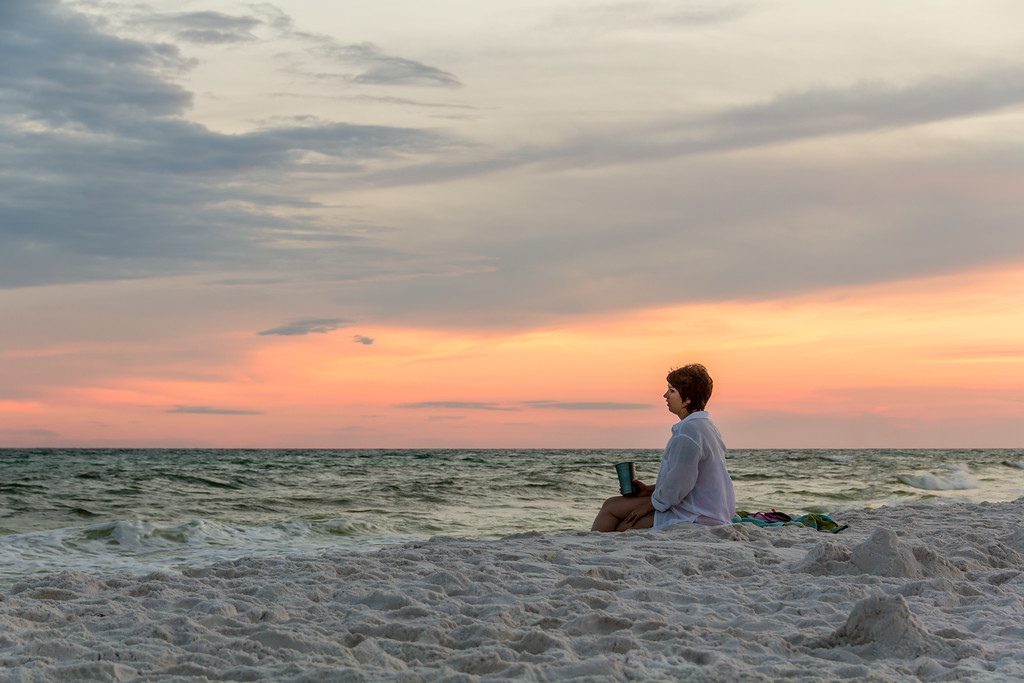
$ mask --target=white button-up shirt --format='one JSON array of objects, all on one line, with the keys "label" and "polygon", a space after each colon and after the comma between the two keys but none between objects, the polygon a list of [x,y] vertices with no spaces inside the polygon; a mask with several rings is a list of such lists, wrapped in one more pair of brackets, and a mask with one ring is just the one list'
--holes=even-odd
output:
[{"label": "white button-up shirt", "polygon": [[735,496],[732,482],[726,468],[725,457],[726,450],[719,431],[709,418],[707,411],[695,411],[672,426],[672,435],[664,451],[651,501],[655,508],[654,529],[683,521],[710,525],[730,523],[735,512]]}]

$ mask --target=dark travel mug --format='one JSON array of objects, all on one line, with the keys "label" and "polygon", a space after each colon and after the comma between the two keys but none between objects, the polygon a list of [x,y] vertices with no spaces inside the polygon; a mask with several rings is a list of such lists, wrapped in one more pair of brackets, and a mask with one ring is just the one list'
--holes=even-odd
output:
[{"label": "dark travel mug", "polygon": [[639,492],[634,486],[632,482],[636,477],[635,466],[635,462],[625,462],[614,465],[618,476],[621,491],[624,496],[636,496]]}]

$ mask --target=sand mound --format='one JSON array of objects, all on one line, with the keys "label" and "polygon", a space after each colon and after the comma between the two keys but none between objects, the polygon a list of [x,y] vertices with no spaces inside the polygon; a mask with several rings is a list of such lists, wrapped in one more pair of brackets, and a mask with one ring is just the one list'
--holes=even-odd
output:
[{"label": "sand mound", "polygon": [[[880,527],[875,529],[867,540],[850,549],[837,540],[827,539],[817,544],[796,567],[799,571],[821,575],[860,574],[910,579],[918,579],[928,577],[959,578],[963,576],[962,571],[926,545],[902,543],[893,529]],[[984,556],[991,558],[993,553],[986,549]]]},{"label": "sand mound", "polygon": [[924,680],[958,678],[958,674],[950,674],[950,669],[956,669],[955,663],[971,659],[983,662],[991,656],[981,644],[973,641],[970,635],[955,628],[948,627],[935,632],[929,631],[920,618],[913,614],[903,595],[873,595],[857,603],[853,608],[845,623],[819,646],[826,648],[849,647],[861,657],[869,659],[887,659],[911,663],[910,671]]},{"label": "sand mound", "polygon": [[827,642],[832,646],[868,646],[875,656],[894,657],[915,657],[926,653],[933,649],[932,643],[935,639],[912,613],[904,597],[898,594],[893,596],[871,596],[857,603],[844,624]]},{"label": "sand mound", "polygon": [[953,578],[961,576],[962,572],[940,556],[937,552],[924,545],[915,545],[901,544],[896,533],[888,528],[882,527],[875,530],[867,541],[854,548],[850,561],[859,570],[868,574],[904,578],[921,578],[927,576],[938,576]]}]

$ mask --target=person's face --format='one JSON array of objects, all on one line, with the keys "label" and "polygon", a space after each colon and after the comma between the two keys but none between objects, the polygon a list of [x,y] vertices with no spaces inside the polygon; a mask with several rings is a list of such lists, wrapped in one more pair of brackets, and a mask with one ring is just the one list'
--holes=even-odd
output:
[{"label": "person's face", "polygon": [[667,390],[663,396],[666,400],[668,410],[681,418],[685,417],[688,414],[687,407],[690,402],[688,398],[684,400],[676,389],[669,383]]}]

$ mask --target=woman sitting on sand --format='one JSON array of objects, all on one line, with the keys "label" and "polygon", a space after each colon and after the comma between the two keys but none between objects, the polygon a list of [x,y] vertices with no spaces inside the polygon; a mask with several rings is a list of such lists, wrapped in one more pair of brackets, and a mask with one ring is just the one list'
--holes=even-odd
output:
[{"label": "woman sitting on sand", "polygon": [[704,409],[712,393],[713,382],[703,364],[691,364],[672,371],[667,375],[668,389],[664,395],[669,410],[681,419],[672,428],[673,433],[664,451],[655,485],[646,485],[639,481],[633,482],[639,493],[634,496],[616,496],[605,501],[592,526],[593,531],[622,531],[633,528],[659,528],[679,522],[713,525],[730,524],[735,510],[735,496],[732,482],[726,468],[725,448],[719,432]]}]

